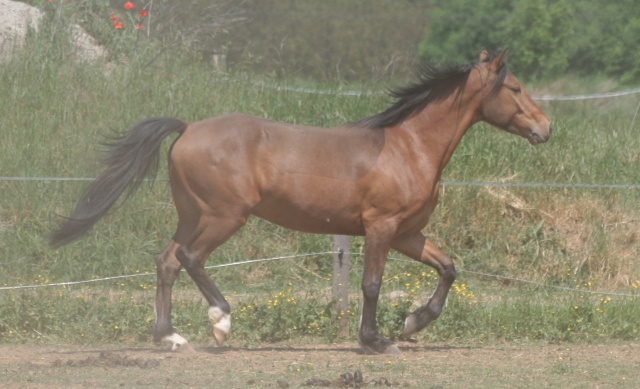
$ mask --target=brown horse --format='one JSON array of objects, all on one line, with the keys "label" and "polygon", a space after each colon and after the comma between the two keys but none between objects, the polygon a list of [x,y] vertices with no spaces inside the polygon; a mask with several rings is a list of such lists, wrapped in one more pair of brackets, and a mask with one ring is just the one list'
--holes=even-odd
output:
[{"label": "brown horse", "polygon": [[456,274],[453,262],[421,233],[436,206],[442,172],[467,129],[480,120],[525,138],[532,144],[547,142],[551,133],[551,123],[504,64],[506,51],[492,58],[484,49],[478,63],[452,67],[424,67],[418,83],[391,92],[397,101],[387,110],[343,127],[327,129],[281,123],[243,114],[229,114],[188,124],[174,118],[154,118],[141,121],[127,134],[113,142],[104,162],[106,169],[92,184],[77,204],[72,214],[51,236],[51,246],[60,246],[78,238],[100,219],[124,192],[130,196],[146,175],[156,173],[160,144],[173,131],[179,134],[169,153],[170,186],[178,215],[178,226],[172,240],[157,260],[156,320],[153,335],[155,342],[169,342],[174,350],[192,350],[186,340],[174,331],[171,320],[171,292],[180,269],[184,267],[207,300],[215,339],[219,345],[227,338],[231,325],[230,306],[205,270],[205,262],[210,253],[243,226],[251,214],[288,228],[311,233],[365,236],[362,290],[364,298],[359,335],[359,343],[368,353],[399,353],[398,346],[378,333],[376,319],[376,310],[383,272],[388,253],[391,248],[436,269],[439,275],[439,283],[432,297],[406,319],[403,334],[406,338],[439,317]]}]

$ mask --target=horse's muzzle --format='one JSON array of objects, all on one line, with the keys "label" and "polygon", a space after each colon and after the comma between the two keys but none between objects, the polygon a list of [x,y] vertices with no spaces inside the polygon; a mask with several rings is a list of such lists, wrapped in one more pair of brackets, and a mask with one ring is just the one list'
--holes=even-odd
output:
[{"label": "horse's muzzle", "polygon": [[548,141],[550,137],[552,132],[552,127],[549,123],[547,126],[535,128],[532,128],[528,138],[529,142],[534,145],[537,144],[544,143]]}]

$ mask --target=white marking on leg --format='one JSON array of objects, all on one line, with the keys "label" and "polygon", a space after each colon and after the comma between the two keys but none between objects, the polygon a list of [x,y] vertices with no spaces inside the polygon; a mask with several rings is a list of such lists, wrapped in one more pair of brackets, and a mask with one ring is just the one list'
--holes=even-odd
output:
[{"label": "white marking on leg", "polygon": [[416,327],[417,327],[416,318],[413,314],[411,314],[405,318],[403,332],[402,336],[408,337],[415,333]]},{"label": "white marking on leg", "polygon": [[213,326],[213,335],[216,342],[218,346],[222,346],[226,340],[228,335],[230,331],[231,323],[231,318],[230,314],[226,313],[217,307],[209,307],[208,314],[211,322]]},{"label": "white marking on leg", "polygon": [[209,307],[208,315],[212,323],[214,328],[222,332],[225,334],[229,334],[231,325],[231,315],[224,312],[218,307]]},{"label": "white marking on leg", "polygon": [[171,343],[172,345],[172,351],[176,351],[179,348],[184,346],[188,344],[188,341],[177,333],[173,333],[173,334],[166,336],[161,340],[164,342]]}]

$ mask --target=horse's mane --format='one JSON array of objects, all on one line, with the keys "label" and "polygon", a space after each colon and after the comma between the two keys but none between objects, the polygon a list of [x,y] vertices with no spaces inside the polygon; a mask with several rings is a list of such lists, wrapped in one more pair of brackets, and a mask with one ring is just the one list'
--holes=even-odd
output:
[{"label": "horse's mane", "polygon": [[[445,99],[453,93],[461,93],[471,71],[478,63],[473,63],[462,65],[454,65],[450,64],[438,65],[426,63],[419,68],[417,81],[406,86],[389,90],[388,94],[397,100],[388,109],[380,113],[362,119],[352,124],[373,128],[382,128],[395,126],[425,108],[428,104]],[[507,73],[507,68],[505,64],[500,70],[492,91],[493,94],[503,82]]]}]

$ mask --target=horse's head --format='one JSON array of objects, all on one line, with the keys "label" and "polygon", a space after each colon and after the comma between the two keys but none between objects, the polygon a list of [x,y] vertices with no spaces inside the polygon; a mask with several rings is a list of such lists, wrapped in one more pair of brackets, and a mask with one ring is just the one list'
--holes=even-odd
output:
[{"label": "horse's head", "polygon": [[480,54],[480,62],[476,67],[482,81],[482,94],[483,102],[481,108],[482,119],[492,125],[525,138],[532,144],[545,143],[550,137],[552,129],[549,121],[541,109],[533,100],[513,74],[508,70],[504,62],[507,50],[494,57],[490,56],[486,50],[482,50]]}]

